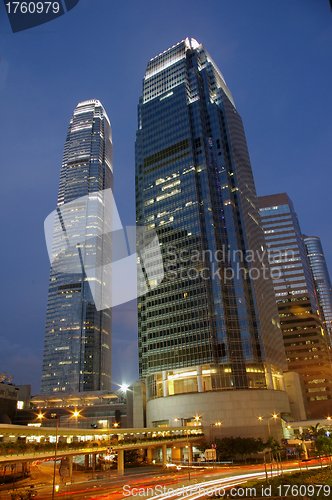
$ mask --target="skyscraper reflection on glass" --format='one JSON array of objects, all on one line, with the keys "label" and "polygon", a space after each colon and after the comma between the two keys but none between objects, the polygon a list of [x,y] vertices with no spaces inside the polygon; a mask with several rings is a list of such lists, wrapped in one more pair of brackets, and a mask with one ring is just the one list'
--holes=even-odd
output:
[{"label": "skyscraper reflection on glass", "polygon": [[[71,118],[65,144],[60,179],[58,199],[55,217],[48,299],[42,377],[42,393],[106,390],[111,390],[111,309],[97,310],[92,295],[90,285],[96,287],[94,280],[100,281],[100,277],[88,279],[85,270],[93,268],[102,269],[101,265],[112,256],[111,228],[105,229],[105,206],[103,193],[109,188],[113,188],[113,152],[111,128],[106,112],[98,100],[89,100],[78,104]],[[78,240],[77,244],[63,248],[64,236],[68,241]],[[104,276],[103,283],[111,278]]]},{"label": "skyscraper reflection on glass", "polygon": [[313,236],[309,236],[303,235],[303,239],[305,244],[316,290],[319,304],[323,317],[322,324],[323,322],[323,327],[329,338],[330,343],[332,343],[332,287],[320,238]]},{"label": "skyscraper reflection on glass", "polygon": [[[147,66],[138,108],[138,127],[136,141],[136,190],[137,224],[154,228],[158,234],[164,262],[165,277],[162,283],[138,299],[140,377],[147,380],[147,400],[170,395],[226,389],[283,389],[282,369],[286,367],[284,350],[254,183],[242,121],[235,107],[232,96],[219,70],[203,46],[193,39],[188,38],[150,60]],[[150,262],[155,258],[151,251]]]}]

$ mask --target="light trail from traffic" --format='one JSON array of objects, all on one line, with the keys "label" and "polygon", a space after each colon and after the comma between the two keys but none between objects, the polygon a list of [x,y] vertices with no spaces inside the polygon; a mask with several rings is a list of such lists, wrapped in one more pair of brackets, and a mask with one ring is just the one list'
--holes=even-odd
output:
[{"label": "light trail from traffic", "polygon": [[[258,472],[248,473],[216,479],[188,485],[186,486],[182,485],[173,488],[166,485],[159,485],[154,487],[149,486],[145,487],[136,487],[125,489],[126,484],[123,488],[124,489],[123,498],[131,498],[140,497],[153,498],[153,500],[167,500],[178,499],[195,500],[216,495],[221,496],[225,495],[225,491],[248,482],[251,479],[263,479],[267,477],[281,475],[281,471]],[[283,470],[283,473],[289,473],[298,471],[299,467]],[[101,497],[94,497],[94,500],[106,500],[109,498],[106,494]],[[164,492],[155,496],[154,491],[160,492],[160,488],[164,487]],[[310,469],[315,469],[320,467],[319,465],[307,467]],[[232,497],[231,494],[226,496]],[[142,490],[145,490],[145,495]],[[159,490],[156,488],[159,486]]]}]

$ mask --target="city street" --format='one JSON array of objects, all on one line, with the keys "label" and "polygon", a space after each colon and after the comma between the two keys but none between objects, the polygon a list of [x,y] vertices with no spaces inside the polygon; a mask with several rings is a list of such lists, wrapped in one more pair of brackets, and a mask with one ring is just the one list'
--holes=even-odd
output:
[{"label": "city street", "polygon": [[[159,466],[154,466],[126,469],[124,476],[118,476],[115,470],[91,473],[81,472],[74,472],[72,484],[68,482],[60,483],[58,474],[56,484],[59,488],[56,493],[56,497],[73,500],[106,499],[116,500],[136,497],[140,498],[153,497],[159,500],[184,497],[187,499],[202,498],[209,495],[212,491],[218,493],[218,489],[235,487],[253,478],[265,478],[265,472],[264,465],[235,466],[228,466],[193,468],[182,467],[179,471],[175,467],[164,469]],[[49,500],[52,496],[53,461],[31,465],[31,478],[20,483],[18,491],[32,485],[37,498],[41,500]],[[299,470],[299,462],[283,462],[283,472]],[[11,499],[9,492],[2,490],[0,494],[1,500]],[[320,467],[320,463],[316,460],[311,460],[308,469]],[[274,467],[272,471],[273,475],[282,473]],[[268,464],[267,473],[271,477],[271,469]],[[300,469],[305,470],[306,466],[302,461]]]}]

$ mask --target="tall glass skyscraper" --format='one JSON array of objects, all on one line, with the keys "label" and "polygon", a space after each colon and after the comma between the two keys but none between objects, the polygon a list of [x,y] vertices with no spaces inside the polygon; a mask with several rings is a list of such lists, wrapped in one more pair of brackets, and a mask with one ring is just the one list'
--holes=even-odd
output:
[{"label": "tall glass skyscraper", "polygon": [[[149,283],[151,290],[138,300],[139,332],[139,376],[147,381],[147,400],[155,400],[162,397],[234,389],[284,389],[282,369],[286,367],[285,355],[254,183],[242,121],[235,107],[232,96],[221,73],[203,46],[193,39],[188,38],[149,61],[143,81],[143,91],[138,108],[138,127],[136,139],[136,191],[137,225],[151,227],[157,232],[163,256],[165,277],[161,284]],[[149,263],[153,264],[156,255],[151,251]]]},{"label": "tall glass skyscraper", "polygon": [[298,219],[292,202],[286,193],[264,196],[258,198],[270,261],[270,265],[274,273],[274,288],[279,311],[281,325],[289,370],[299,373],[303,377],[308,405],[312,418],[322,418],[331,414],[332,408],[332,372],[330,358],[330,344],[327,336],[324,332],[315,287],[305,246],[302,236]]},{"label": "tall glass skyscraper", "polygon": [[323,318],[323,326],[327,335],[328,335],[330,343],[332,343],[332,286],[320,238],[313,236],[309,236],[303,235],[303,239],[305,244],[317,294],[319,304]]},{"label": "tall glass skyscraper", "polygon": [[[106,390],[111,390],[111,309],[98,310],[94,301],[97,283],[105,283],[111,277],[100,274],[110,272],[106,265],[104,272],[102,264],[111,260],[112,252],[111,228],[104,229],[106,223],[110,218],[103,194],[106,190],[113,187],[113,151],[110,121],[101,103],[97,100],[89,100],[78,104],[71,118],[65,144],[60,179],[57,207],[54,213],[54,228],[46,323],[42,379],[42,393]],[[93,277],[87,277],[87,271],[93,268],[101,270]]]}]

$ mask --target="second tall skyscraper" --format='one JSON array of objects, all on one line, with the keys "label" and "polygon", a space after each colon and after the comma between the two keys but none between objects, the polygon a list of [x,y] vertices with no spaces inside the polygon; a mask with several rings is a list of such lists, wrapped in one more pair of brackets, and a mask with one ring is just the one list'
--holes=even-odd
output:
[{"label": "second tall skyscraper", "polygon": [[[255,189],[242,122],[222,75],[203,46],[192,39],[186,39],[148,62],[143,84],[143,93],[139,103],[136,149],[137,224],[154,228],[158,234],[165,265],[165,278],[158,287],[149,282],[150,291],[138,301],[140,377],[147,380],[147,401],[164,396],[227,389],[284,389],[282,371],[286,366],[284,350],[261,224]],[[152,251],[149,262],[155,258]]]},{"label": "second tall skyscraper", "polygon": [[[109,285],[104,288],[110,288],[110,267],[102,266],[112,258],[111,222],[112,208],[106,206],[104,193],[113,186],[113,148],[110,122],[104,108],[98,100],[89,100],[78,104],[71,118],[64,148],[57,207],[50,222],[52,247],[49,251],[51,258],[51,265],[46,324],[42,379],[42,393],[111,390],[111,309],[96,308],[96,301],[103,302],[99,296],[104,292],[103,284]],[[86,276],[90,269],[98,269],[94,276]]]}]

